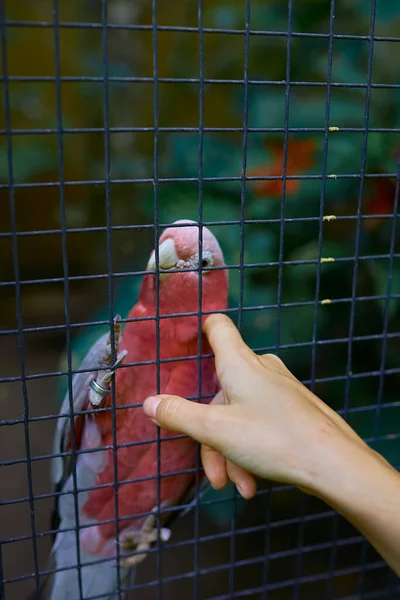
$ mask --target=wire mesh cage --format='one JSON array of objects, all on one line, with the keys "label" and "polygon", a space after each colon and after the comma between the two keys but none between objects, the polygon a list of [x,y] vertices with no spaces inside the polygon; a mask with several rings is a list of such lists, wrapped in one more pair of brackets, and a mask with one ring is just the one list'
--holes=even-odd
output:
[{"label": "wire mesh cage", "polygon": [[[200,455],[196,446],[183,468],[163,472],[163,446],[186,439],[176,434],[166,440],[158,428],[156,438],[122,437],[118,432],[126,410],[138,414],[145,396],[165,391],[165,372],[182,363],[192,379],[186,396],[195,401],[212,399],[203,361],[213,360],[201,337],[202,319],[213,311],[206,303],[205,273],[229,273],[229,306],[223,309],[237,324],[246,342],[258,353],[276,352],[303,383],[341,414],[360,435],[397,468],[400,463],[399,361],[400,311],[400,257],[397,230],[400,178],[399,109],[400,8],[391,0],[354,0],[348,3],[289,0],[187,0],[177,3],[155,0],[66,3],[50,0],[22,3],[0,0],[1,56],[0,192],[2,197],[0,251],[2,306],[0,386],[2,498],[0,549],[1,599],[42,598],[41,587],[47,575],[66,572],[77,578],[79,598],[111,597],[104,592],[84,594],[80,537],[94,522],[82,521],[80,494],[102,488],[111,509],[100,522],[112,530],[113,557],[97,556],[100,575],[113,560],[117,597],[213,599],[245,597],[274,600],[398,598],[400,590],[396,577],[358,531],[317,498],[304,494],[292,486],[260,481],[255,498],[246,503],[234,487],[203,493]],[[100,408],[78,405],[74,377],[109,372],[119,357],[117,315],[125,328],[149,322],[154,329],[150,351],[115,368],[117,374],[130,371],[147,384],[121,405],[117,379],[107,379],[112,400]],[[180,218],[195,221],[198,261],[185,269],[199,276],[195,299],[178,297],[168,312],[163,305],[159,242],[162,231]],[[130,485],[144,485],[156,498],[156,536],[134,578],[127,581],[121,566],[123,529],[138,513],[121,501]],[[106,482],[81,485],[82,427],[94,413],[106,424],[111,474]],[[51,518],[54,503],[71,497],[75,566],[56,566],[47,560],[60,523]],[[166,357],[163,347],[163,322],[188,318],[196,320],[195,341],[186,353]],[[164,486],[170,477],[194,486],[194,498],[168,509],[174,519],[171,539],[162,541]],[[155,307],[151,316],[131,315],[154,247]],[[154,448],[156,463],[128,478],[121,457],[139,456],[142,447]],[[55,456],[70,460],[70,487],[51,487],[49,471]],[[70,434],[68,447],[55,452],[52,441],[63,396],[68,415],[63,421]],[[102,335],[110,336],[107,363],[81,363],[92,344]],[[213,231],[225,255],[225,265],[207,263],[207,227]]]}]

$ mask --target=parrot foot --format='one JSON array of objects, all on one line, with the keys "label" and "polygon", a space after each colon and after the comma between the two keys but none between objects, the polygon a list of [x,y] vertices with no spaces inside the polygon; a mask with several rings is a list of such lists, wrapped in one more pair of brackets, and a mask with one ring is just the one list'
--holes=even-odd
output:
[{"label": "parrot foot", "polygon": [[128,353],[127,350],[118,352],[121,329],[120,316],[116,315],[114,319],[114,348],[117,360],[113,365],[112,362],[111,335],[109,335],[106,346],[99,356],[99,365],[103,367],[109,367],[105,370],[99,371],[94,379],[90,383],[89,398],[91,405],[97,408],[100,406],[104,398],[108,396],[111,392],[110,386],[111,380],[115,373],[116,367],[121,364]]},{"label": "parrot foot", "polygon": [[[121,537],[121,545],[126,552],[134,552],[143,551],[143,554],[136,554],[132,556],[129,556],[121,560],[121,567],[132,567],[143,561],[146,556],[146,553],[157,540],[158,538],[158,530],[156,522],[157,517],[154,513],[153,515],[148,516],[141,530],[142,531],[132,531]],[[172,532],[166,528],[160,528],[160,539],[165,542],[169,540]]]}]

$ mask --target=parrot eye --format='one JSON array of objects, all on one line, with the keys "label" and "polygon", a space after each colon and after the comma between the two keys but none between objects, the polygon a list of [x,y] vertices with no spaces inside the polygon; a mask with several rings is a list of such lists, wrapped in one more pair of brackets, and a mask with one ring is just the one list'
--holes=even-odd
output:
[{"label": "parrot eye", "polygon": [[[209,251],[205,250],[202,254],[201,264],[201,268],[205,268],[212,267],[214,264],[214,259],[212,253]],[[202,275],[206,275],[210,273],[212,271],[205,271]],[[196,255],[197,263],[199,262],[198,257]]]},{"label": "parrot eye", "polygon": [[[199,255],[197,254],[191,259],[192,263],[195,268],[199,268],[199,267],[201,263],[201,268],[205,268],[212,267],[214,264],[214,259],[213,255],[210,251],[204,250],[202,254],[202,257],[200,262]],[[202,275],[206,275],[212,271],[206,271]]]}]

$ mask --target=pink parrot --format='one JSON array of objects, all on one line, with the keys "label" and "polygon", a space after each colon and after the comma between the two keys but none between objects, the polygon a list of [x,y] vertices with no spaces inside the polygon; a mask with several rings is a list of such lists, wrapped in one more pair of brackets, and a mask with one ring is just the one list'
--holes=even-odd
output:
[{"label": "pink parrot", "polygon": [[[57,570],[45,581],[42,597],[51,600],[76,600],[93,597],[114,598],[118,590],[116,562],[117,557],[114,457],[111,411],[96,411],[91,408],[111,406],[111,382],[116,366],[112,365],[110,336],[106,334],[91,348],[79,369],[93,369],[89,372],[74,375],[72,392],[75,411],[89,410],[88,414],[75,416],[76,479],[78,491],[76,503],[79,519],[77,524],[71,456],[53,458],[52,468],[53,484],[62,493],[58,498],[56,510],[57,533],[51,555],[51,569]],[[117,369],[115,375],[116,407],[122,407],[115,411],[117,447],[118,515],[120,558],[120,582],[126,585],[137,563],[141,561],[158,536],[156,523],[158,455],[156,426],[146,417],[140,407],[128,405],[142,403],[147,396],[157,394],[156,364],[131,366],[129,363],[156,361],[156,324],[153,318],[156,313],[156,284],[154,272],[145,275],[141,288],[138,302],[129,313],[129,318],[144,320],[128,322],[121,335],[118,317],[114,320],[115,363],[128,365]],[[202,255],[199,259],[199,227],[192,221],[180,220],[165,231],[159,240],[159,314],[163,315],[198,312],[199,272],[190,269],[224,266],[224,258],[217,240],[207,228],[203,228]],[[194,398],[198,393],[198,360],[185,358],[198,355],[198,319],[197,315],[163,318],[159,322],[159,354],[161,359],[184,358],[179,361],[161,362],[160,367],[160,392]],[[172,473],[193,469],[196,464],[196,443],[189,438],[161,441],[160,471],[165,476],[160,479],[160,494],[162,527],[160,533],[162,541],[169,538],[169,530],[164,527],[171,516],[164,508],[176,506],[187,498],[194,485],[196,475],[192,472],[176,475]],[[227,308],[228,276],[226,269],[215,269],[202,272],[202,310],[218,312]],[[69,397],[67,393],[62,406],[55,435],[54,453],[65,453],[71,451]],[[203,401],[209,402],[219,387],[213,358],[202,358],[201,363],[201,386]],[[155,254],[153,250],[146,269],[155,272]],[[202,338],[202,354],[212,353],[207,340]],[[77,548],[79,542],[81,574],[79,579]],[[161,438],[177,435],[161,429]]]}]

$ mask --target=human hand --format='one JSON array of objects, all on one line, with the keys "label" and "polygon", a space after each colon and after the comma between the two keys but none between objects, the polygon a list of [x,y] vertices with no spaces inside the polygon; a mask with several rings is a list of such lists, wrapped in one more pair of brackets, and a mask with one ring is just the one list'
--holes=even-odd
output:
[{"label": "human hand", "polygon": [[381,456],[368,447],[346,422],[297,380],[276,355],[257,356],[243,341],[238,331],[227,317],[213,314],[206,321],[203,328],[215,355],[217,373],[222,389],[210,405],[195,403],[176,396],[159,396],[146,399],[143,407],[145,412],[159,426],[189,435],[202,443],[202,461],[208,479],[214,488],[222,488],[230,478],[245,498],[251,498],[257,490],[254,475],[296,485],[304,491],[317,495],[338,511],[362,532],[400,577],[400,521],[398,509],[400,501],[400,477],[397,471]]},{"label": "human hand", "polygon": [[210,405],[204,405],[173,396],[163,396],[145,399],[144,410],[159,426],[189,435],[202,443],[202,460],[204,469],[211,484],[217,489],[225,486],[229,478],[234,482],[243,496],[248,498],[254,495],[256,490],[254,475],[282,482],[292,483],[311,493],[320,493],[319,479],[324,469],[333,468],[350,446],[362,446],[365,451],[369,449],[343,419],[339,416],[296,379],[279,358],[271,354],[257,356],[243,341],[239,332],[228,317],[221,315],[211,315],[205,322],[203,329],[215,354],[216,368],[222,389]]}]

